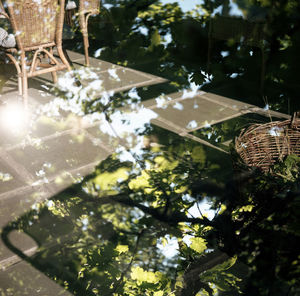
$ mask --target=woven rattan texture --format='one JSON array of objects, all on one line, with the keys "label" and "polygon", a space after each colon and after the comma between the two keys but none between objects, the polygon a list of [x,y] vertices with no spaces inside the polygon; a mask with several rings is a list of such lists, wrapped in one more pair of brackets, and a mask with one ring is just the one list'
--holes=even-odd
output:
[{"label": "woven rattan texture", "polygon": [[245,163],[249,166],[255,166],[260,168],[265,172],[269,171],[270,166],[274,164],[277,160],[281,160],[286,156],[292,154],[300,155],[300,120],[296,119],[292,125],[290,120],[282,121],[276,121],[261,125],[257,124],[251,126],[247,129],[243,130],[235,142],[235,148]]},{"label": "woven rattan texture", "polygon": [[11,10],[12,16],[12,22],[14,22],[15,28],[18,33],[19,38],[22,45],[25,48],[48,43],[51,43],[55,41],[55,34],[57,23],[58,4],[57,1],[49,0],[32,1],[28,0],[9,0],[8,4],[14,8]]}]

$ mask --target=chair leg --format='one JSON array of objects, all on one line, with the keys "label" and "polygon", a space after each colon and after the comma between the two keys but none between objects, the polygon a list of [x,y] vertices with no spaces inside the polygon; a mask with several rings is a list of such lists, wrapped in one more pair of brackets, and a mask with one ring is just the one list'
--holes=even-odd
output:
[{"label": "chair leg", "polygon": [[25,75],[23,75],[22,79],[22,83],[23,95],[22,93],[23,97],[23,100],[25,108],[29,107],[28,106],[28,85],[26,73]]},{"label": "chair leg", "polygon": [[20,74],[18,74],[18,92],[19,96],[22,96],[23,95],[22,84],[22,78]]},{"label": "chair leg", "polygon": [[64,54],[64,50],[63,52],[62,46],[58,46],[57,48],[58,54],[63,63],[67,66],[67,70],[70,71],[71,71],[71,68],[69,63],[65,55]]},{"label": "chair leg", "polygon": [[83,33],[84,50],[85,54],[85,64],[86,66],[90,66],[89,60],[89,56],[88,47],[89,49],[88,33],[86,32],[87,33]]},{"label": "chair leg", "polygon": [[28,84],[27,77],[26,60],[25,53],[21,53],[21,66],[22,84],[22,88],[23,102],[26,110],[28,107]]},{"label": "chair leg", "polygon": [[56,84],[58,79],[57,78],[57,72],[55,71],[56,72],[51,72],[52,77],[54,85],[55,84]]},{"label": "chair leg", "polygon": [[89,46],[88,33],[88,19],[89,15],[90,14],[86,15],[84,13],[80,14],[80,20],[79,18],[81,30],[83,37],[84,50],[85,56],[85,65],[87,66],[91,65],[89,63],[89,55],[88,50]]},{"label": "chair leg", "polygon": [[12,62],[15,66],[17,71],[18,83],[18,92],[19,96],[21,96],[23,95],[22,82],[22,72],[19,62],[12,54],[8,53],[6,53],[7,56]]}]

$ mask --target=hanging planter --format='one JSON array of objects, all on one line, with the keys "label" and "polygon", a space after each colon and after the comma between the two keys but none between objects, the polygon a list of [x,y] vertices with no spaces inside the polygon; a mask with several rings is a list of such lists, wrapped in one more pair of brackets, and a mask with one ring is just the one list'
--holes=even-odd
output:
[{"label": "hanging planter", "polygon": [[287,156],[293,154],[300,156],[300,117],[299,119],[300,112],[296,112],[293,116],[291,120],[279,121],[270,122],[266,124],[255,124],[246,129],[242,130],[235,142],[235,149],[245,163],[247,165],[251,167],[258,167],[264,172],[268,172],[271,166],[278,161],[282,160]]}]

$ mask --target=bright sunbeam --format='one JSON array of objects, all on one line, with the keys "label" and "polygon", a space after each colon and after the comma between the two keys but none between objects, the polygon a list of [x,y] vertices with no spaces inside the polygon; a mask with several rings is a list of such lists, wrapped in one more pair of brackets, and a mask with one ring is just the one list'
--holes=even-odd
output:
[{"label": "bright sunbeam", "polygon": [[27,123],[28,114],[24,108],[23,104],[19,103],[10,103],[0,109],[0,121],[1,129],[5,129],[6,131],[16,133],[20,133],[24,131],[26,127]]}]

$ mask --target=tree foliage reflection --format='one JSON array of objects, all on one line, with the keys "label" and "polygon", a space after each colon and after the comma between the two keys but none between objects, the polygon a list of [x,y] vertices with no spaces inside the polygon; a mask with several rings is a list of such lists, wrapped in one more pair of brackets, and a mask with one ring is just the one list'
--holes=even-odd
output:
[{"label": "tree foliage reflection", "polygon": [[[144,149],[135,157],[135,161],[124,161],[124,157],[114,154],[98,166],[94,173],[45,203],[35,206],[32,211],[6,229],[20,229],[35,239],[40,246],[36,255],[26,259],[76,295],[197,295],[213,295],[218,291],[222,293],[253,295],[283,295],[287,293],[296,296],[299,273],[297,243],[299,236],[299,158],[291,156],[275,168],[276,175],[264,175],[258,171],[249,172],[228,184],[229,172],[224,173],[229,164],[224,161],[210,161],[216,152],[168,132],[155,128],[149,130]],[[201,202],[206,198],[215,212],[214,217],[208,218],[201,210]],[[171,241],[176,242],[172,255],[162,251]],[[196,215],[192,208],[199,208]],[[3,238],[8,242],[4,231]],[[280,175],[286,171],[285,178]]]}]

